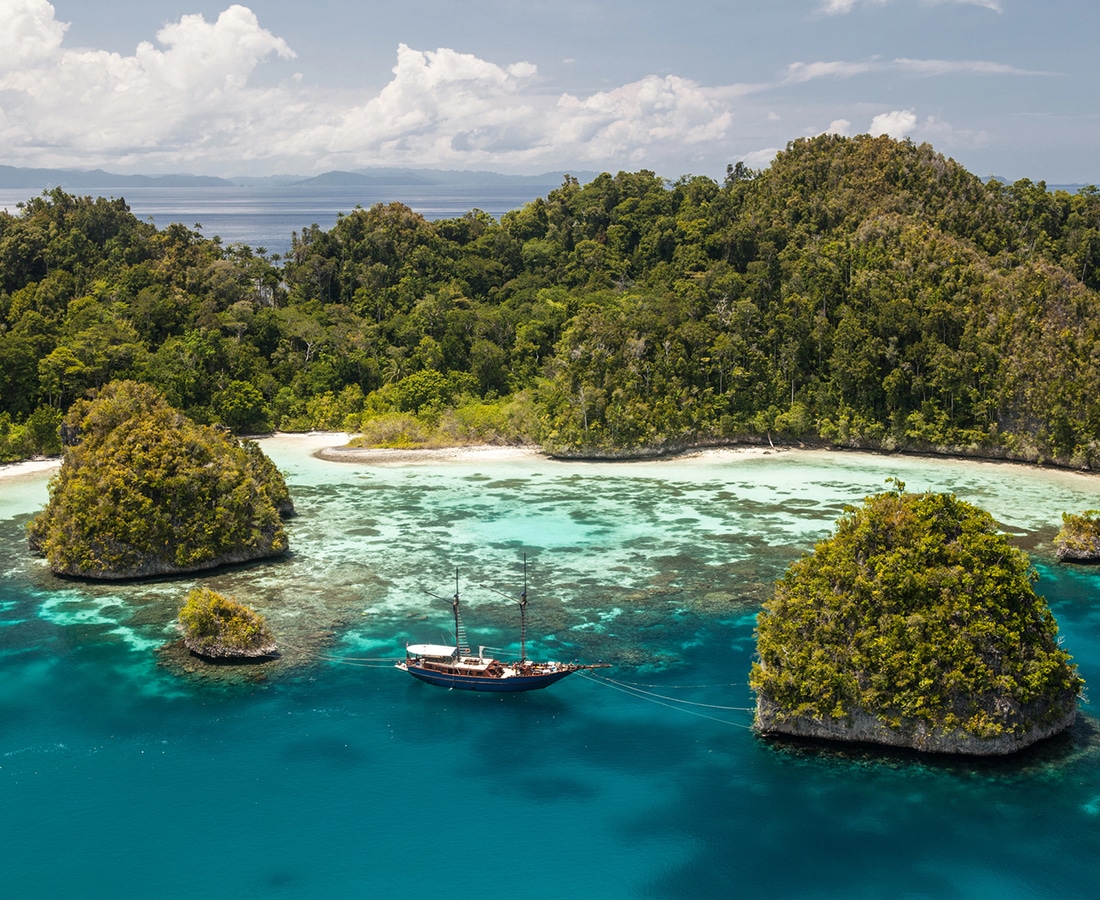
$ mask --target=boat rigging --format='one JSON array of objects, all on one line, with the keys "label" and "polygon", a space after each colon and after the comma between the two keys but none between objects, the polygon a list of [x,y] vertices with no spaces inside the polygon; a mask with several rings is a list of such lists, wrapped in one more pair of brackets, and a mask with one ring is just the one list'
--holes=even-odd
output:
[{"label": "boat rigging", "polygon": [[511,662],[503,662],[486,653],[486,647],[481,646],[476,654],[471,652],[460,611],[458,570],[455,575],[455,592],[451,601],[454,621],[454,645],[420,644],[407,644],[405,659],[395,664],[397,668],[426,683],[454,689],[496,692],[518,692],[542,689],[578,671],[607,667],[608,664],[588,664],[531,661],[526,656],[527,567],[524,555],[524,586],[519,598],[521,659]]}]

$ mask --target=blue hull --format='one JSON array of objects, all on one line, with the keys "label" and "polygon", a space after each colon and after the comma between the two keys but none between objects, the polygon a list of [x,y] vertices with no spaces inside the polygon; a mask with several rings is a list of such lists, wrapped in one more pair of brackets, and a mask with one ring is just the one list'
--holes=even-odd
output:
[{"label": "blue hull", "polygon": [[576,669],[564,669],[559,671],[525,676],[521,675],[506,678],[448,674],[410,666],[406,669],[412,676],[426,683],[451,689],[493,692],[521,692],[542,689],[560,680],[573,673]]}]

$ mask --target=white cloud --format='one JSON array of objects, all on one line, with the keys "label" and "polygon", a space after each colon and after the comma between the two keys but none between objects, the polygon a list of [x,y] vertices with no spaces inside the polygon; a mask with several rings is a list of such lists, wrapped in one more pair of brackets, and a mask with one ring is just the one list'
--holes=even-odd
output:
[{"label": "white cloud", "polygon": [[537,74],[536,67],[526,62],[504,67],[446,48],[426,52],[418,51],[403,44],[398,47],[398,59],[393,78],[376,97],[345,111],[332,109],[327,120],[299,133],[295,140],[312,144],[327,153],[356,155],[367,148],[398,150],[418,147],[437,149],[446,135],[467,130],[472,121],[483,131],[513,120],[517,104],[516,97],[523,85]]},{"label": "white cloud", "polygon": [[583,152],[583,158],[595,161],[615,158],[636,159],[654,143],[688,145],[719,141],[725,136],[732,122],[732,113],[715,100],[708,91],[691,81],[673,76],[649,76],[644,79],[607,92],[599,92],[584,100],[565,94],[558,101],[554,126],[556,134]]},{"label": "white cloud", "polygon": [[750,168],[757,169],[763,169],[770,165],[782,148],[773,147],[769,147],[741,155],[740,159]]},{"label": "white cloud", "polygon": [[21,48],[17,66],[6,53],[0,55],[8,64],[0,68],[0,103],[5,114],[0,139],[9,156],[21,156],[39,165],[62,164],[67,157],[84,158],[97,164],[104,158],[119,159],[140,150],[172,155],[181,144],[196,147],[225,131],[247,129],[264,107],[265,93],[248,87],[248,78],[258,65],[272,55],[291,59],[294,54],[286,42],[260,27],[255,15],[244,6],[231,5],[212,23],[192,14],[162,28],[157,37],[164,50],[142,41],[131,57],[99,50],[67,50],[60,40],[67,26],[55,20],[53,6],[40,0],[0,0],[0,21],[15,21],[19,31],[0,30],[4,41],[17,40]]},{"label": "white cloud", "polygon": [[824,131],[825,134],[834,134],[844,136],[848,135],[852,123],[846,119],[841,118],[833,121]]},{"label": "white cloud", "polygon": [[915,113],[911,110],[896,110],[878,115],[872,119],[868,132],[873,136],[885,134],[899,140],[908,136],[913,132],[917,122]]},{"label": "white cloud", "polygon": [[[828,15],[840,15],[850,13],[858,6],[885,6],[893,0],[849,0],[821,0],[820,11]],[[1000,0],[919,0],[924,5],[941,5],[950,4],[979,6],[999,13],[1003,11]]]},{"label": "white cloud", "polygon": [[0,31],[0,72],[14,70],[50,59],[60,47],[67,25],[56,21],[52,5],[44,0],[0,0],[0,22],[4,23]]},{"label": "white cloud", "polygon": [[863,62],[837,61],[796,62],[789,65],[781,83],[785,85],[800,84],[823,78],[850,78],[862,75],[890,72],[901,72],[926,77],[957,75],[984,75],[1045,76],[1053,73],[1023,69],[1010,65],[980,60],[952,60],[899,58],[892,60],[873,58]]},{"label": "white cloud", "polygon": [[[852,11],[853,8],[859,4],[860,0],[822,0],[821,10],[827,14],[845,14]],[[876,5],[883,5],[889,0],[869,0]]]},{"label": "white cloud", "polygon": [[365,97],[318,90],[294,75],[273,86],[257,87],[249,81],[259,66],[295,55],[287,43],[262,27],[251,9],[233,4],[210,23],[200,15],[187,15],[157,32],[157,44],[142,41],[131,55],[63,47],[65,29],[46,0],[0,0],[0,142],[8,164],[37,166],[103,166],[118,170],[254,172],[285,170],[307,171],[378,164],[520,167],[615,163],[680,159],[697,147],[713,152],[727,136],[733,117],[730,104],[738,88],[707,88],[678,76],[649,76],[629,84],[584,96],[543,92],[536,66],[524,60],[502,66],[446,47],[426,52],[400,44],[391,80],[381,91]]},{"label": "white cloud", "polygon": [[900,58],[893,61],[891,67],[925,76],[936,76],[961,74],[976,75],[1002,75],[1025,76],[1050,75],[1054,73],[1032,70],[1028,70],[1005,64],[978,60],[961,60],[955,61],[931,59],[925,60]]},{"label": "white cloud", "polygon": [[870,62],[820,61],[811,63],[796,62],[789,65],[786,75],[783,80],[783,84],[796,84],[827,77],[845,78],[868,73],[876,67],[876,62]]}]

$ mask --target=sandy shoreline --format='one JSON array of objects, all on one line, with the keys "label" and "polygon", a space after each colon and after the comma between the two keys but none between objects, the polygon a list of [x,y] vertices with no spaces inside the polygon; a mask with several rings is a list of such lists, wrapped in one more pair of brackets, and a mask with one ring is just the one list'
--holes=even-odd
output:
[{"label": "sandy shoreline", "polygon": [[[417,449],[355,448],[344,446],[325,446],[315,451],[313,455],[326,461],[364,463],[375,465],[450,462],[489,462],[530,458],[551,459],[541,448],[534,446],[466,445],[453,447]],[[561,459],[562,462],[600,462],[645,463],[677,460],[682,461],[694,458],[719,458],[723,456],[760,456],[778,454],[786,449],[750,446],[740,447],[699,448],[665,456],[647,456],[612,458],[589,458]]]},{"label": "sandy shoreline", "polygon": [[[280,433],[253,438],[263,446],[277,446],[307,452],[324,461],[380,465],[430,464],[444,462],[486,462],[525,459],[549,459],[548,455],[538,446],[468,445],[438,448],[412,448],[404,449],[347,447],[352,434],[340,432]],[[623,457],[618,459],[587,458],[563,459],[562,462],[597,462],[646,463],[675,460],[680,462],[727,457],[769,456],[789,452],[791,448],[746,445],[722,447],[702,447],[662,456]],[[0,480],[25,476],[33,476],[60,468],[61,457],[29,460],[0,465]]]},{"label": "sandy shoreline", "polygon": [[356,448],[344,446],[329,446],[317,450],[314,455],[326,461],[364,463],[379,465],[419,463],[435,463],[445,461],[496,461],[512,459],[544,457],[542,451],[535,448],[488,445],[471,445],[454,447],[422,449]]},{"label": "sandy shoreline", "polygon": [[[377,465],[401,465],[449,462],[486,462],[526,459],[552,459],[539,446],[471,445],[437,448],[353,448],[346,445],[353,435],[342,432],[279,433],[253,437],[263,446],[277,446],[305,452],[325,461]],[[560,458],[563,463],[589,463],[612,462],[623,464],[672,462],[685,463],[786,455],[804,456],[866,453],[879,456],[873,451],[854,451],[840,448],[740,445],[688,447],[680,452],[663,455],[611,458],[588,457]],[[1037,466],[1025,462],[969,457],[931,457],[979,465],[1016,466],[1042,472],[1048,477],[1070,480],[1095,477],[1096,473],[1053,467]],[[17,478],[34,477],[57,470],[61,464],[61,456],[0,464],[0,481]],[[922,458],[923,454],[900,453],[902,457]]]},{"label": "sandy shoreline", "polygon": [[52,457],[50,458],[41,458],[11,463],[0,464],[0,479],[5,479],[38,474],[44,472],[58,469],[61,464],[61,457]]}]

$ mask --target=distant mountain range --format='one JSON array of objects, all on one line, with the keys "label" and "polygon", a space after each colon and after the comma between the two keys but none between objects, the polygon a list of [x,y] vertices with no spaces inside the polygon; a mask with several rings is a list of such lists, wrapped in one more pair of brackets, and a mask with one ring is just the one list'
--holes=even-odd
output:
[{"label": "distant mountain range", "polygon": [[[0,165],[0,189],[25,189],[36,193],[58,186],[68,191],[117,189],[131,187],[154,188],[277,187],[322,187],[345,188],[380,186],[441,186],[454,188],[496,186],[522,186],[534,188],[539,195],[560,186],[568,173],[584,184],[598,176],[596,171],[554,171],[531,175],[512,175],[483,171],[375,167],[344,171],[331,171],[315,176],[286,174],[260,177],[246,176],[227,178],[186,174],[150,175],[123,175],[99,169],[87,170],[45,168],[28,168]],[[1063,190],[1074,194],[1088,184],[1048,184],[1049,191]],[[1001,176],[989,175],[984,180],[996,180],[1006,184],[1011,183]]]},{"label": "distant mountain range", "polygon": [[27,189],[37,192],[59,186],[68,191],[112,189],[133,187],[184,188],[204,187],[358,187],[388,185],[446,186],[452,187],[498,185],[522,185],[550,189],[560,186],[567,173],[585,183],[596,176],[596,172],[548,172],[535,175],[508,175],[490,172],[400,168],[370,168],[351,171],[334,171],[311,177],[291,175],[227,178],[181,174],[155,176],[114,174],[101,169],[83,170],[40,168],[25,168],[0,165],[0,189]]}]

